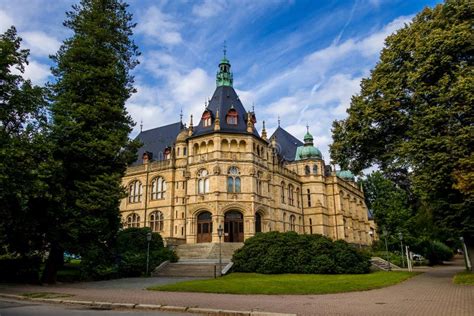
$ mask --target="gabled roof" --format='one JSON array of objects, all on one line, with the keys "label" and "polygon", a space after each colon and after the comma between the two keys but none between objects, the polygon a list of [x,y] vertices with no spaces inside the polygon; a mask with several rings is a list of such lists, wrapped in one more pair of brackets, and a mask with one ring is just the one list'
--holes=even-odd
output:
[{"label": "gabled roof", "polygon": [[[237,133],[243,133],[247,134],[247,113],[238,96],[232,86],[218,86],[215,91],[206,109],[211,111],[213,120],[212,125],[204,128],[201,117],[197,118],[200,122],[194,127],[194,131],[192,137],[207,134],[214,132],[215,121],[218,111],[220,123],[220,132]],[[230,109],[236,109],[238,116],[237,125],[229,125],[226,121],[226,116]],[[255,127],[253,128],[253,134],[258,137],[259,135]]]},{"label": "gabled roof", "polygon": [[137,156],[137,160],[131,165],[136,165],[141,164],[141,160],[143,155],[146,151],[153,153],[153,160],[157,161],[165,159],[163,154],[166,148],[172,146],[175,142],[177,136],[184,126],[181,122],[175,123],[148,130],[140,132],[134,140],[139,140],[144,144],[138,149]]},{"label": "gabled roof", "polygon": [[277,147],[279,152],[280,156],[287,161],[294,161],[297,149],[300,145],[301,146],[305,145],[299,140],[285,130],[279,126],[272,135],[269,140],[276,138]]}]

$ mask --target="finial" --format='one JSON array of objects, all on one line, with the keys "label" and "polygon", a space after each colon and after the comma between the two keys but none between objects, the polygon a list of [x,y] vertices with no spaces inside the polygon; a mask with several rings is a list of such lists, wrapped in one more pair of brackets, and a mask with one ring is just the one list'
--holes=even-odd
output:
[{"label": "finial", "polygon": [[180,114],[180,121],[182,124],[183,115],[183,111],[181,107]]},{"label": "finial", "polygon": [[280,116],[278,116],[278,127],[280,127]]},{"label": "finial", "polygon": [[262,139],[267,140],[267,134],[265,126],[265,121],[262,121],[263,125],[262,132]]},{"label": "finial", "polygon": [[309,126],[308,122],[306,126],[307,128],[307,133],[309,133]]},{"label": "finial", "polygon": [[143,119],[141,119],[140,126],[140,132],[142,132],[143,128]]},{"label": "finial", "polygon": [[254,108],[255,110],[254,102],[252,102],[252,112],[256,112],[255,111]]},{"label": "finial", "polygon": [[224,42],[223,47],[224,59],[226,56],[227,48],[225,39]]}]

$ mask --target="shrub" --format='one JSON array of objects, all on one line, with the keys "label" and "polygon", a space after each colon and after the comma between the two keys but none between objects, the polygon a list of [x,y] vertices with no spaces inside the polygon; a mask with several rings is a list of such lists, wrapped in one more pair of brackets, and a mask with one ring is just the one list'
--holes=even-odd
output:
[{"label": "shrub", "polygon": [[260,233],[246,240],[243,247],[235,252],[233,257],[234,267],[234,271],[243,272],[254,272],[268,274],[295,273],[331,274],[336,273],[368,273],[370,265],[369,257],[361,253],[344,241],[338,241],[334,242],[330,239],[321,235],[300,235],[294,232],[281,233],[279,232],[269,232],[267,233]]},{"label": "shrub", "polygon": [[10,254],[0,255],[0,282],[22,282],[35,283],[39,282],[39,274],[41,262],[41,258],[38,256],[15,256]]},{"label": "shrub", "polygon": [[439,241],[435,240],[429,240],[425,239],[420,242],[415,248],[428,260],[430,265],[440,264],[444,261],[450,260],[453,255],[453,251],[447,246],[443,243]]}]

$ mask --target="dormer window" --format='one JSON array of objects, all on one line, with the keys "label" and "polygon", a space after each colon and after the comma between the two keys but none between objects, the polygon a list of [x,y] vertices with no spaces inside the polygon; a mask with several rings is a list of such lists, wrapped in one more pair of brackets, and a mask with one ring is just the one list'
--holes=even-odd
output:
[{"label": "dormer window", "polygon": [[164,154],[164,158],[165,160],[169,160],[171,157],[171,147],[170,149],[169,147],[165,149]]},{"label": "dormer window", "polygon": [[206,127],[207,127],[211,126],[212,122],[212,120],[211,113],[209,111],[205,111],[202,116],[203,126]]},{"label": "dormer window", "polygon": [[236,110],[231,108],[227,114],[226,119],[227,124],[232,125],[237,125],[238,115]]}]

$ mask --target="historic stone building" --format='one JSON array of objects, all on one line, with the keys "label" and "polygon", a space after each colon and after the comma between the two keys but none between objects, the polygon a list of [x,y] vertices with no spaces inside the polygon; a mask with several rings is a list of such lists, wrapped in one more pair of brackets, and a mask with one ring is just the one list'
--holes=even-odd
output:
[{"label": "historic stone building", "polygon": [[171,244],[189,243],[218,242],[217,228],[221,225],[224,229],[224,242],[241,242],[259,232],[278,231],[295,231],[302,234],[321,234],[334,239],[343,239],[351,243],[362,245],[370,244],[375,233],[368,219],[368,211],[364,201],[364,195],[349,171],[334,171],[325,163],[320,152],[313,144],[313,136],[307,131],[303,143],[279,126],[269,138],[264,125],[260,135],[255,128],[256,114],[244,108],[232,85],[233,79],[230,64],[225,54],[219,65],[216,90],[199,119],[191,119],[188,128],[180,122],[141,132],[137,138],[143,142],[137,161],[127,169],[123,182],[129,194],[120,204],[124,227],[140,227],[147,226],[160,233]]}]

